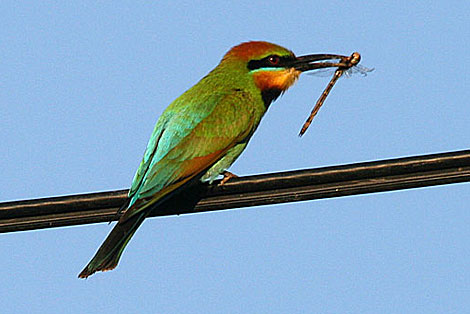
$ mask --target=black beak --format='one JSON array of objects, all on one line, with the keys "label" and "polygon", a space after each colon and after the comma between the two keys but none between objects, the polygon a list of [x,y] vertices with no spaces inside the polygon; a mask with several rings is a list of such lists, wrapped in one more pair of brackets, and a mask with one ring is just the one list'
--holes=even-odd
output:
[{"label": "black beak", "polygon": [[[351,57],[341,55],[331,54],[311,54],[313,55],[308,55],[297,57],[293,60],[291,66],[298,70],[303,72],[307,71],[312,70],[331,67],[344,68],[351,68]],[[360,61],[359,60],[355,60],[356,64]],[[358,59],[360,56],[358,53]]]}]

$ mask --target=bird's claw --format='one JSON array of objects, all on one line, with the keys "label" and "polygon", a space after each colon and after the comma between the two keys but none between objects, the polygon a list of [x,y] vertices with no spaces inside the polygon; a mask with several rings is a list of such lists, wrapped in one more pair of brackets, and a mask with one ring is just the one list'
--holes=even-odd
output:
[{"label": "bird's claw", "polygon": [[219,184],[219,186],[221,186],[225,184],[227,182],[232,178],[234,178],[238,177],[238,176],[228,171],[225,171],[222,173],[223,177],[223,178]]}]

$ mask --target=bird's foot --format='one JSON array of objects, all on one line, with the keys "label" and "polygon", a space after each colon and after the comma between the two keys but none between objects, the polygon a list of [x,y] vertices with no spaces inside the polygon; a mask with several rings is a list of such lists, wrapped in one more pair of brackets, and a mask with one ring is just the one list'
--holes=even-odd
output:
[{"label": "bird's foot", "polygon": [[222,173],[223,177],[223,178],[219,184],[219,186],[221,186],[225,184],[227,182],[232,178],[234,178],[238,177],[238,176],[228,171],[225,171]]}]

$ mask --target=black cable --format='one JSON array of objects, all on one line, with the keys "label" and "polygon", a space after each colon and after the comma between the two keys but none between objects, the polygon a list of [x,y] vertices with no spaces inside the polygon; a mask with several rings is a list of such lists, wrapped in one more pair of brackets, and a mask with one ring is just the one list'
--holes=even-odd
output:
[{"label": "black cable", "polygon": [[[271,204],[380,192],[470,181],[470,150],[452,152],[336,166],[233,178],[221,187],[215,182],[211,185],[194,181],[182,192],[174,196],[155,208],[151,216],[175,215]],[[117,210],[125,202],[127,190],[116,191],[27,200],[0,203],[0,233],[93,223],[106,222],[117,219]]]}]

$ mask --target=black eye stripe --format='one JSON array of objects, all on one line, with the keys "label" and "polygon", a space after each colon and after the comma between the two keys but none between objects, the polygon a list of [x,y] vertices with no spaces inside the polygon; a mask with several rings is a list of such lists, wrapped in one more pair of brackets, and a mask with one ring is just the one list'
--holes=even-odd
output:
[{"label": "black eye stripe", "polygon": [[[253,60],[249,61],[247,66],[249,70],[254,70],[265,67],[286,67],[294,60],[294,56],[286,56],[270,55],[266,57],[258,60]],[[277,64],[273,64],[272,60],[278,60]]]}]

